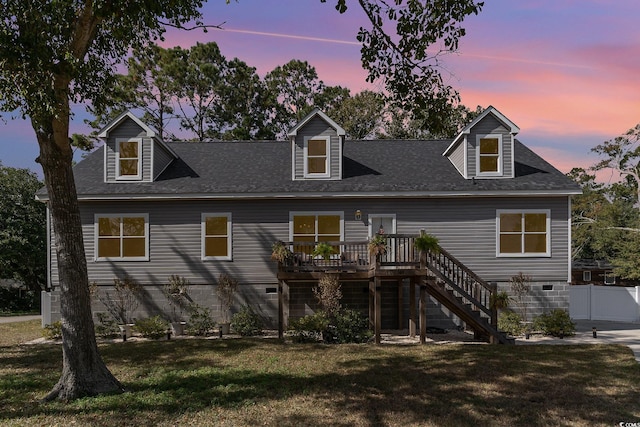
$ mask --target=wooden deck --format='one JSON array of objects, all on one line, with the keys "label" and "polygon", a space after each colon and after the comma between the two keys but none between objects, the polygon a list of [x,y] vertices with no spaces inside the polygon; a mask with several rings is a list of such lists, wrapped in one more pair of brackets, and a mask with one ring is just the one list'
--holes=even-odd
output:
[{"label": "wooden deck", "polygon": [[331,246],[332,251],[321,256],[315,250],[319,242],[282,242],[288,250],[288,256],[278,263],[279,297],[279,332],[282,337],[288,323],[289,282],[315,282],[327,274],[335,275],[340,281],[369,281],[369,319],[375,334],[375,342],[380,344],[382,300],[381,286],[383,280],[410,280],[410,301],[418,301],[418,307],[414,304],[409,304],[409,334],[415,336],[419,326],[420,340],[424,344],[426,337],[426,297],[430,294],[458,316],[480,336],[491,342],[510,343],[506,336],[497,330],[497,312],[490,304],[492,294],[497,293],[497,287],[484,281],[442,248],[438,252],[421,253],[414,248],[415,235],[383,235],[385,250],[375,254],[370,254],[368,241],[349,242],[341,241],[322,242]]}]

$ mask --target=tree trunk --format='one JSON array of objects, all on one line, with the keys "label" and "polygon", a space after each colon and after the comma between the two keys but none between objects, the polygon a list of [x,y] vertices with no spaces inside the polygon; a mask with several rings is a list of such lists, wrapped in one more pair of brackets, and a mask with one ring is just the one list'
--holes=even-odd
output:
[{"label": "tree trunk", "polygon": [[99,353],[95,337],[91,308],[88,278],[81,223],[75,184],[72,169],[72,151],[68,140],[69,119],[67,102],[67,114],[38,121],[32,120],[40,148],[40,156],[38,161],[42,166],[49,198],[49,207],[55,239],[59,278],[62,327],[63,368],[61,377],[53,389],[43,400],[48,401],[58,399],[67,401],[81,397],[123,391],[123,387],[107,368]]}]

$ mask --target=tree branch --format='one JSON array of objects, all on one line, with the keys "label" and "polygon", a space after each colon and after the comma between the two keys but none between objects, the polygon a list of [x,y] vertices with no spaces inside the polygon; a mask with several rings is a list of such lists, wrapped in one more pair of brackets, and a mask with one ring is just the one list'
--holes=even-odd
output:
[{"label": "tree branch", "polygon": [[200,29],[206,30],[210,28],[224,30],[223,26],[227,23],[225,21],[219,24],[211,24],[207,25],[203,24],[198,24],[194,26],[190,27],[186,27],[179,24],[173,24],[169,22],[157,21],[162,25],[182,30],[189,31]]}]

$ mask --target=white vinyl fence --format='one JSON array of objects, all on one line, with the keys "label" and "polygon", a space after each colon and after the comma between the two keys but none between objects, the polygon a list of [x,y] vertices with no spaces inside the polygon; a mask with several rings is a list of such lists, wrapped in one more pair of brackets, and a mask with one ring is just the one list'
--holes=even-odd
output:
[{"label": "white vinyl fence", "polygon": [[640,322],[640,286],[634,287],[618,287],[587,285],[574,285],[570,287],[570,317],[577,320],[603,320],[627,322]]},{"label": "white vinyl fence", "polygon": [[46,325],[51,324],[51,292],[41,291],[41,318],[42,328]]}]

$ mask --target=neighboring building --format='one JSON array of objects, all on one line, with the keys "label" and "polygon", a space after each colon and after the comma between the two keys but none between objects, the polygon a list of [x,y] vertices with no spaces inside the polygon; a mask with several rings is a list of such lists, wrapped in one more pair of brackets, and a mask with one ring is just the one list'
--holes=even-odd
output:
[{"label": "neighboring building", "polygon": [[[510,277],[522,272],[533,277],[529,313],[534,314],[553,308],[568,308],[570,269],[570,196],[581,192],[580,187],[514,138],[519,128],[493,107],[489,107],[452,140],[382,140],[346,141],[344,129],[316,109],[288,132],[289,140],[264,142],[166,143],[154,131],[129,112],[119,116],[100,133],[106,144],[74,167],[82,219],[89,280],[107,289],[116,277],[127,275],[146,287],[139,317],[161,311],[167,306],[160,290],[171,274],[181,275],[191,281],[191,298],[217,312],[214,285],[221,272],[229,274],[242,283],[238,303],[249,302],[274,325],[311,313],[317,306],[310,288],[322,271],[336,271],[343,283],[344,304],[375,316],[378,328],[404,329],[417,299],[414,285],[424,283],[426,271],[413,250],[412,239],[423,230],[438,237],[445,258],[429,258],[428,270],[437,280],[427,280],[431,298],[427,312],[428,323],[447,327],[460,321],[439,303],[454,311],[468,324],[473,322],[471,314],[460,312],[455,296],[474,304],[472,311],[488,315],[488,290],[495,282],[499,289],[508,289]],[[387,236],[390,248],[374,278],[364,246],[369,237],[379,232]],[[276,241],[297,242],[289,247],[307,257],[296,264],[278,266],[271,258],[271,246]],[[317,241],[338,241],[341,254],[323,268],[308,255]],[[57,313],[59,287],[53,237],[50,232],[50,273],[52,321]],[[437,289],[449,282],[457,287],[448,296]],[[94,312],[104,309],[96,303]],[[38,195],[45,202],[46,192]]]},{"label": "neighboring building", "polygon": [[619,286],[638,286],[638,281],[634,280],[622,279],[615,275],[612,264],[605,260],[581,259],[577,259],[572,262],[572,270],[571,285],[586,285],[591,284],[596,285]]}]

